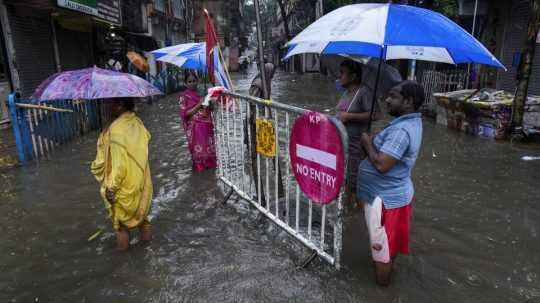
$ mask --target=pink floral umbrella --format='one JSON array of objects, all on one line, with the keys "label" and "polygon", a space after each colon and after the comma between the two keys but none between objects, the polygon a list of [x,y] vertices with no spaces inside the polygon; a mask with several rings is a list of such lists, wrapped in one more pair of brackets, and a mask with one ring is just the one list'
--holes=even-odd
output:
[{"label": "pink floral umbrella", "polygon": [[102,69],[94,66],[93,68],[89,68],[58,73],[51,76],[39,85],[31,98],[36,101],[44,101],[62,99],[100,99],[126,97],[144,97],[163,94],[161,91],[145,80],[135,75]]}]

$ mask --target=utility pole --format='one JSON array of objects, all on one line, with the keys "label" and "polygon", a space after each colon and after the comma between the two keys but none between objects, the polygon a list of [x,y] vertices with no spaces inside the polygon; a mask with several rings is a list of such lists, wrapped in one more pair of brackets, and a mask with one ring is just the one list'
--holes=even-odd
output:
[{"label": "utility pole", "polygon": [[186,36],[186,42],[191,42],[190,35],[191,37],[190,25],[189,10],[189,4],[190,0],[183,0],[183,8],[184,20]]},{"label": "utility pole", "polygon": [[531,8],[530,10],[531,14],[529,20],[526,40],[523,51],[522,51],[520,64],[518,70],[518,81],[513,104],[512,115],[512,129],[522,127],[524,108],[527,98],[529,83],[535,51],[537,38],[540,26],[540,0],[531,0]]},{"label": "utility pole", "polygon": [[166,20],[165,25],[165,41],[166,47],[171,46],[172,44],[170,36],[170,15],[172,11],[172,9],[171,0],[167,0],[166,2],[166,6],[165,19]]},{"label": "utility pole", "polygon": [[8,62],[8,66],[5,67],[10,69],[7,73],[9,76],[11,87],[13,91],[17,91],[20,89],[20,85],[19,68],[16,63],[17,61],[17,56],[14,45],[13,41],[13,37],[8,17],[8,12],[5,4],[3,0],[0,0],[0,22],[2,34],[1,33],[0,38],[4,37],[6,52],[6,56],[5,60]]},{"label": "utility pole", "polygon": [[266,75],[264,71],[264,59],[263,40],[262,35],[261,24],[260,11],[259,0],[254,0],[256,18],[257,32],[258,47],[259,63],[259,70],[261,77],[264,95],[265,99],[271,98],[269,97],[266,79]]},{"label": "utility pole", "polygon": [[323,0],[317,0],[316,7],[316,19],[317,19],[321,18],[324,14],[323,4]]},{"label": "utility pole", "polygon": [[[472,36],[475,37],[475,32],[477,19],[478,5],[478,0],[475,0],[474,10],[473,17],[473,21],[471,33]],[[468,88],[470,83],[470,78],[471,64],[468,64],[467,67],[467,72],[465,88]]]}]

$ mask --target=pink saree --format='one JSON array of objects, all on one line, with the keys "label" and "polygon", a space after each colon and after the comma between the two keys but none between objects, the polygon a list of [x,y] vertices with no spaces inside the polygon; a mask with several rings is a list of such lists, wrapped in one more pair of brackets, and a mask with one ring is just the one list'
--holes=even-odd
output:
[{"label": "pink saree", "polygon": [[208,169],[213,169],[217,167],[217,163],[214,139],[214,126],[212,121],[211,112],[208,108],[203,108],[188,118],[188,112],[199,103],[202,97],[195,91],[188,89],[181,94],[179,99],[180,109],[180,114],[183,126],[187,139],[190,152],[192,156],[193,169],[198,172]]}]

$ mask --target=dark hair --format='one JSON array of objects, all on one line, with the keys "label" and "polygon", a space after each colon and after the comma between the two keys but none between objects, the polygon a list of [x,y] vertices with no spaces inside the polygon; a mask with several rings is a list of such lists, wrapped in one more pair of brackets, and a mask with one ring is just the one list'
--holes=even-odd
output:
[{"label": "dark hair", "polygon": [[126,98],[118,98],[118,100],[124,108],[128,111],[134,111],[135,105],[134,98],[130,98],[124,97]]},{"label": "dark hair", "polygon": [[190,76],[192,76],[197,80],[199,80],[199,78],[197,74],[195,72],[191,71],[185,71],[184,76],[184,81],[186,84]]},{"label": "dark hair", "polygon": [[112,103],[118,104],[126,110],[129,111],[134,111],[135,105],[134,98],[126,97],[121,97],[119,98],[114,98],[110,99]]},{"label": "dark hair", "polygon": [[349,59],[347,59],[340,64],[340,67],[343,67],[349,70],[351,74],[357,75],[356,76],[356,80],[361,83],[363,73],[362,64],[356,61]]},{"label": "dark hair", "polygon": [[404,81],[399,85],[401,88],[401,94],[405,99],[410,98],[412,98],[414,104],[415,110],[417,110],[423,105],[425,98],[425,92],[423,86],[416,82],[417,81],[412,81],[406,80],[408,81]]}]

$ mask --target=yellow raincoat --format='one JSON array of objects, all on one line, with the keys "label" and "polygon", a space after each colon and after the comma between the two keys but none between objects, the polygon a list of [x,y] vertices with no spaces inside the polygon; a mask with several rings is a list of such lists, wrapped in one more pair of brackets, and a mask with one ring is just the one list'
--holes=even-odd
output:
[{"label": "yellow raincoat", "polygon": [[[97,145],[97,155],[91,166],[91,172],[101,185],[100,192],[113,223],[113,227],[117,230],[122,226],[129,228],[133,228],[148,222],[146,218],[150,209],[153,191],[148,158],[148,146],[150,135],[139,118],[132,112],[126,112],[116,119],[109,127],[100,134]],[[107,188],[115,193],[115,202],[112,204],[107,201],[105,193]]]}]

